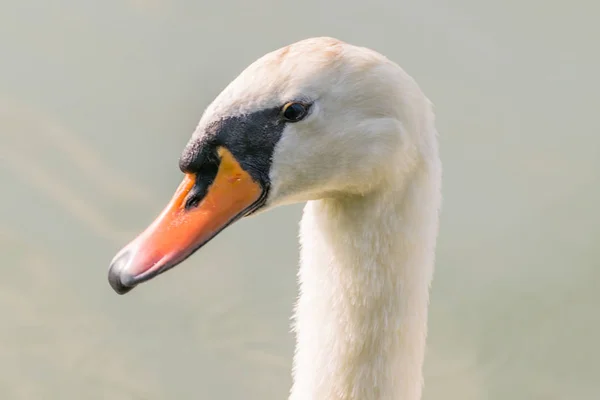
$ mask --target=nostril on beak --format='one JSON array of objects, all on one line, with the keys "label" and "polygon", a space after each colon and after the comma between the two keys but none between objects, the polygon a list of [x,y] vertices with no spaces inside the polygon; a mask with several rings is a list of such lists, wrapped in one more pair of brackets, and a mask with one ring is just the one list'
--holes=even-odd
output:
[{"label": "nostril on beak", "polygon": [[[125,251],[113,260],[109,268],[108,275],[108,280],[110,285],[116,293],[121,295],[126,293],[133,289],[134,286],[129,286],[123,283],[123,278],[127,278],[127,273],[125,271],[131,259],[132,255],[131,251]],[[131,281],[131,279],[124,279],[127,281]]]}]

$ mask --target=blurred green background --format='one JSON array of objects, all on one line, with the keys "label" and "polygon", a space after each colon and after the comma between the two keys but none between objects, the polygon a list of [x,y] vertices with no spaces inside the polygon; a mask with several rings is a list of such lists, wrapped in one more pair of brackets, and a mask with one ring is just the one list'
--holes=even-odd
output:
[{"label": "blurred green background", "polygon": [[445,0],[403,1],[233,1],[161,0],[51,1],[0,0],[0,258],[0,399],[78,399],[283,399],[288,395],[294,339],[289,332],[289,319],[296,294],[297,226],[302,206],[282,208],[244,221],[225,231],[186,263],[124,297],[114,295],[106,280],[107,267],[114,254],[157,215],[182,179],[176,161],[205,107],[242,69],[264,53],[303,38],[325,35],[377,49],[401,65],[417,80],[436,107],[444,168],[444,204],[430,317],[424,400],[559,400],[600,399],[600,324],[599,257],[600,131],[596,117],[600,87],[598,3],[582,0],[569,2]]}]

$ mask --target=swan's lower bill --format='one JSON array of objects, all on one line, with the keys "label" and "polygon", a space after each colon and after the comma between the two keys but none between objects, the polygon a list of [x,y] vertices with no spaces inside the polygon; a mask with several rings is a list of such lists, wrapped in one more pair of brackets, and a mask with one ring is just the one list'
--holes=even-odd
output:
[{"label": "swan's lower bill", "polygon": [[168,205],[150,226],[117,254],[111,263],[108,278],[111,286],[118,294],[125,294],[142,282],[146,281],[170,269],[183,261],[234,221],[256,210],[263,205],[266,197],[266,190],[245,171],[231,153],[223,147],[219,147],[217,151],[219,160],[212,166],[207,166],[202,173],[187,174]]}]

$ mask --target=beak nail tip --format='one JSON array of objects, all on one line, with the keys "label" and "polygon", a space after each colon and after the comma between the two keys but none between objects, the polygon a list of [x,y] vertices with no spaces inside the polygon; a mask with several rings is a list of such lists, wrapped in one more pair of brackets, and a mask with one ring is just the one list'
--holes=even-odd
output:
[{"label": "beak nail tip", "polygon": [[[118,256],[111,264],[109,268],[108,275],[108,281],[110,285],[115,292],[120,295],[126,294],[133,289],[135,285],[129,285],[123,282],[123,278],[127,278],[128,276],[123,270],[127,264],[130,258],[129,251],[123,254]],[[125,280],[131,281],[131,279],[127,279]]]},{"label": "beak nail tip", "polygon": [[126,294],[127,293],[133,289],[133,286],[128,286],[123,284],[118,273],[116,273],[111,269],[109,272],[108,277],[108,281],[110,285],[115,292],[120,295]]}]

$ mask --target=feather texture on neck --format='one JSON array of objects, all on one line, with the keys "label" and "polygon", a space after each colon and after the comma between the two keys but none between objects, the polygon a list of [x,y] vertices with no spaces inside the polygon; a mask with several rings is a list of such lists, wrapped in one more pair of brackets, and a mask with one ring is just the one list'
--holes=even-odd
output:
[{"label": "feather texture on neck", "polygon": [[411,179],[366,195],[312,201],[306,205],[301,224],[301,264],[299,272],[300,294],[296,309],[294,326],[297,337],[297,345],[294,363],[294,382],[290,400],[417,400],[421,398],[422,384],[422,367],[425,349],[429,288],[433,274],[434,252],[438,228],[438,212],[440,204],[440,181],[441,169],[437,158],[433,157],[416,169]]}]

